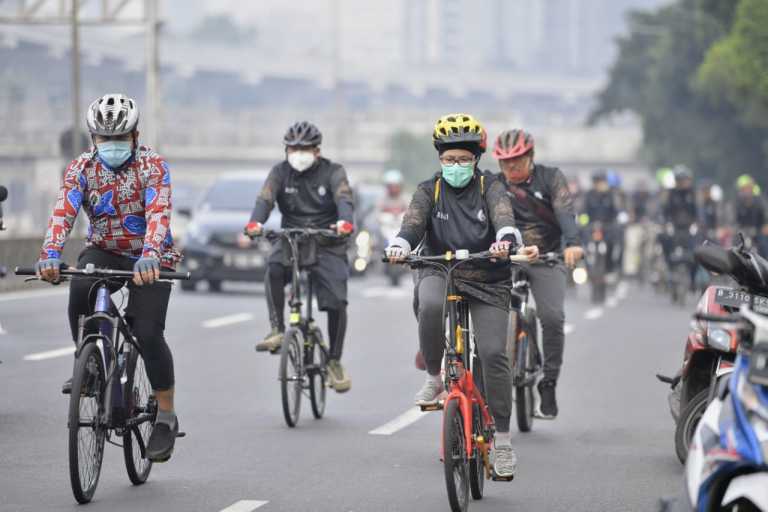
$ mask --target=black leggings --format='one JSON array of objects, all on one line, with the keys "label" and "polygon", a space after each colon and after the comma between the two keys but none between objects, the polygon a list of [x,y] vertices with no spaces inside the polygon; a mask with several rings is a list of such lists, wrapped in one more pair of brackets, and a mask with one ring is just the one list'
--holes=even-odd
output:
[{"label": "black leggings", "polygon": [[[131,282],[128,284],[129,298],[125,313],[126,318],[139,342],[150,382],[154,390],[168,390],[174,386],[174,372],[172,355],[164,337],[165,321],[171,289],[170,283],[158,282],[151,285],[138,287]],[[79,278],[71,280],[68,312],[73,341],[77,341],[79,316],[92,314],[96,291],[95,280],[87,278]],[[93,247],[84,249],[78,259],[78,267],[82,268],[88,263],[92,263],[97,267],[101,267],[122,270],[133,270],[134,261],[130,258],[113,254]],[[122,287],[120,283],[110,284],[110,292],[113,293]]]},{"label": "black leggings", "polygon": [[[284,331],[284,320],[283,315],[285,300],[285,284],[291,280],[291,269],[280,264],[271,263],[268,268],[267,277],[267,298],[270,322],[274,328]],[[330,359],[341,360],[347,324],[347,310],[345,301],[337,301],[337,308],[332,308],[326,304],[320,304],[327,313],[328,327],[328,334],[330,342],[330,348],[329,355]]]}]

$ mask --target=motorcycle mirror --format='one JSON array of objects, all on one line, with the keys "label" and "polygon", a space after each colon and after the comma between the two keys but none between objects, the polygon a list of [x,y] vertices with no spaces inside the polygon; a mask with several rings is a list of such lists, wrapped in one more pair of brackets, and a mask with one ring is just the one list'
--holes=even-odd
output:
[{"label": "motorcycle mirror", "polygon": [[705,244],[695,249],[694,254],[695,260],[707,270],[717,274],[731,274],[736,270],[738,263],[733,253],[719,246],[710,244]]}]

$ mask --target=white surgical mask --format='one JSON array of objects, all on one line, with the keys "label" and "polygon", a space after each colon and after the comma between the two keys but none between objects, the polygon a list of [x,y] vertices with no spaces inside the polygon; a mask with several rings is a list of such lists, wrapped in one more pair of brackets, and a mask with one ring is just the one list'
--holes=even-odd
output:
[{"label": "white surgical mask", "polygon": [[296,151],[288,154],[287,159],[290,165],[295,169],[300,172],[302,172],[310,168],[314,164],[315,160],[315,156],[313,152],[309,151]]}]

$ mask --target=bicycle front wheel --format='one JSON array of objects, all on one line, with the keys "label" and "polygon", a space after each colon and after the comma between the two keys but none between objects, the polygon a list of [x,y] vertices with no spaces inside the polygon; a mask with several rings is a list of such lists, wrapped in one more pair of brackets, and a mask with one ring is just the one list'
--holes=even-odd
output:
[{"label": "bicycle front wheel", "polygon": [[143,484],[147,480],[153,464],[146,456],[146,448],[152,429],[152,423],[156,413],[156,403],[149,380],[143,358],[136,348],[130,350],[127,362],[126,379],[124,395],[126,401],[127,417],[127,422],[136,422],[136,424],[127,429],[123,438],[123,447],[125,464],[130,481],[135,485]]},{"label": "bicycle front wheel", "polygon": [[446,486],[450,505],[453,512],[467,512],[469,501],[469,472],[464,431],[463,417],[457,400],[450,400],[445,410],[443,421],[443,455]]},{"label": "bicycle front wheel", "polygon": [[303,350],[303,337],[300,330],[291,328],[286,331],[282,345],[279,372],[279,379],[281,384],[282,406],[285,420],[288,426],[293,428],[297,425],[300,412],[302,390],[304,386],[304,369],[302,364]]},{"label": "bicycle front wheel", "polygon": [[70,481],[75,499],[81,504],[91,501],[97,487],[102,463],[106,431],[106,426],[100,422],[104,409],[105,373],[100,352],[96,343],[89,343],[84,347],[75,363],[70,398],[68,422],[69,434],[68,445]]}]

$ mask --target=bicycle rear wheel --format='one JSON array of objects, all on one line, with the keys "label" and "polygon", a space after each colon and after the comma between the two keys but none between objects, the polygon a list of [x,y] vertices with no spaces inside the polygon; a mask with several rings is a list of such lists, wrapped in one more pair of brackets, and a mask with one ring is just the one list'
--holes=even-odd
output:
[{"label": "bicycle rear wheel", "polygon": [[301,331],[295,328],[289,328],[285,334],[281,350],[281,356],[279,370],[279,378],[281,385],[282,405],[285,422],[290,427],[295,427],[299,420],[302,390],[304,383],[304,370],[302,362],[303,354],[303,337]]},{"label": "bicycle rear wheel", "polygon": [[465,512],[468,508],[470,490],[469,485],[469,467],[466,452],[463,417],[457,400],[450,400],[447,405],[443,420],[443,455],[446,486],[450,505],[453,512]]},{"label": "bicycle rear wheel", "polygon": [[75,499],[81,504],[91,501],[97,486],[101,468],[107,427],[100,422],[104,409],[105,373],[99,348],[95,343],[89,343],[84,347],[75,363],[70,398],[68,422],[69,434],[68,443],[70,482]]},{"label": "bicycle rear wheel", "polygon": [[124,396],[126,401],[127,421],[142,421],[127,429],[123,438],[123,447],[125,464],[130,481],[135,485],[143,484],[147,479],[152,467],[152,462],[146,458],[146,448],[152,429],[153,420],[156,414],[156,403],[147,374],[143,358],[136,348],[131,348],[128,356],[126,374],[126,382],[124,390]]},{"label": "bicycle rear wheel", "polygon": [[520,432],[529,432],[532,428],[534,416],[534,406],[533,383],[528,381],[532,379],[531,370],[534,366],[535,362],[535,353],[531,343],[535,343],[535,334],[531,333],[527,333],[517,340],[515,367],[515,403],[517,424]]},{"label": "bicycle rear wheel", "polygon": [[327,377],[327,360],[325,351],[321,347],[323,342],[322,338],[322,334],[319,328],[314,328],[309,332],[310,340],[310,346],[308,349],[308,364],[312,365],[312,370],[308,372],[310,392],[310,398],[313,415],[316,419],[321,419],[324,414],[326,405]]}]

